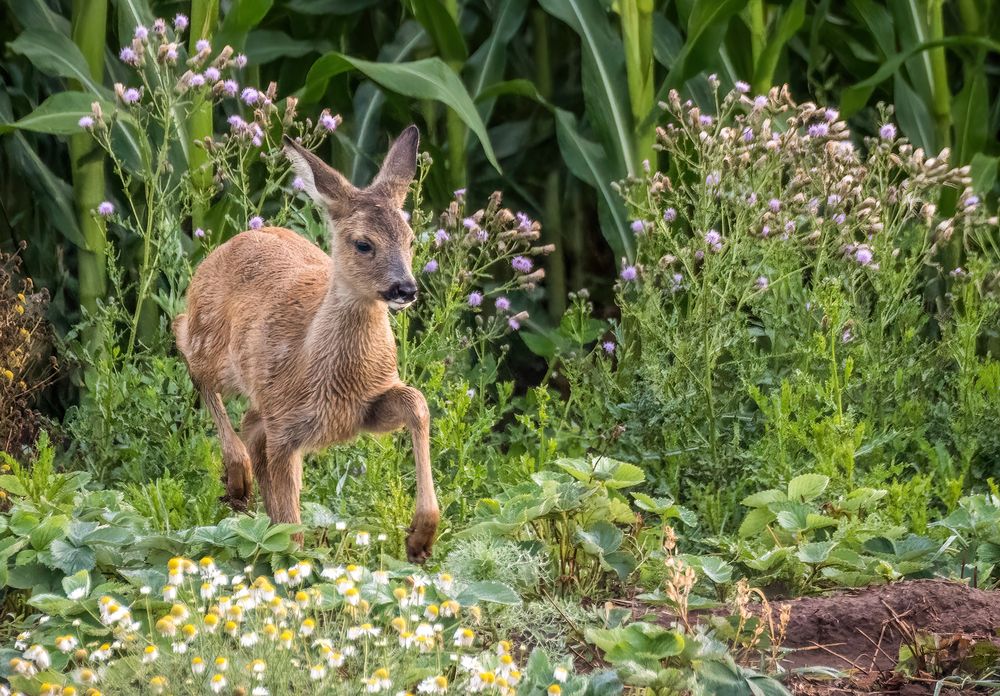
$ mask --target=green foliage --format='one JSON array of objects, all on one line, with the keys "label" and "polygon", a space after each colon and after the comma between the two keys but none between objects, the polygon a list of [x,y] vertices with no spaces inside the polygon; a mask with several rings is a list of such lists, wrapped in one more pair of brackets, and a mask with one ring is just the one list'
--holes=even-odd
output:
[{"label": "green foliage", "polygon": [[[555,577],[555,588],[559,593],[574,592],[591,595],[610,581],[625,582],[638,564],[636,540],[620,527],[635,525],[636,516],[619,490],[641,484],[643,473],[635,466],[603,457],[588,459],[560,459],[555,463],[563,472],[546,471],[533,474],[530,480],[512,487],[498,495],[482,500],[468,527],[460,532],[459,538],[495,537],[512,539],[524,543],[551,560],[551,566],[539,580]],[[546,588],[539,584],[538,593]]]}]

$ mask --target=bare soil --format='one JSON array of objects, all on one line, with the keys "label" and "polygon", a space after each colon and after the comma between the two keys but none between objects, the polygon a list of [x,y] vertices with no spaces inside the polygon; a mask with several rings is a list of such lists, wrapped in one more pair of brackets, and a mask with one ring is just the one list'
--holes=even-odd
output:
[{"label": "bare soil", "polygon": [[[782,606],[790,605],[791,614],[783,647],[794,649],[781,661],[787,670],[814,667],[832,667],[846,674],[841,680],[795,673],[787,683],[793,694],[804,696],[823,696],[865,694],[898,694],[904,696],[934,694],[938,679],[927,673],[905,677],[895,672],[901,646],[915,631],[937,635],[942,648],[936,655],[945,671],[951,663],[958,664],[978,642],[985,641],[1000,645],[1000,593],[973,589],[959,583],[939,580],[917,580],[839,592],[824,596],[799,598],[771,603],[775,620]],[[939,693],[943,696],[991,692],[967,686],[962,688],[943,688]]]}]

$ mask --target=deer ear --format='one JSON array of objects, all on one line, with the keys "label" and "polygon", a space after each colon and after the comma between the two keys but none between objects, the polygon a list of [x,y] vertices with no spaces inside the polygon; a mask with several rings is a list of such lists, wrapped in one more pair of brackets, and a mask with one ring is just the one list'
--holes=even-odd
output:
[{"label": "deer ear", "polygon": [[316,155],[286,135],[283,138],[283,150],[292,165],[295,175],[303,181],[304,189],[315,202],[326,209],[333,218],[346,216],[351,211],[351,200],[358,191],[346,178],[323,161]]},{"label": "deer ear", "polygon": [[419,142],[419,131],[415,125],[410,125],[401,134],[392,145],[388,152],[380,170],[369,188],[390,198],[397,207],[403,207],[410,185],[416,175],[416,161]]}]

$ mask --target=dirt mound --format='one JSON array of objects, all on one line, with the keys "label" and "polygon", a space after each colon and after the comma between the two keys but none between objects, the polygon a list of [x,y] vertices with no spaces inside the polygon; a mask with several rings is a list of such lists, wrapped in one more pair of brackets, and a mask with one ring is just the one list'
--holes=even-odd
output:
[{"label": "dirt mound", "polygon": [[995,638],[1000,627],[1000,593],[973,589],[958,583],[935,580],[916,580],[819,597],[807,597],[775,603],[774,611],[786,604],[792,606],[785,647],[798,648],[783,662],[789,668],[822,665],[846,669],[885,670],[895,666],[906,625],[923,632],[941,634],[963,634],[986,640]]}]

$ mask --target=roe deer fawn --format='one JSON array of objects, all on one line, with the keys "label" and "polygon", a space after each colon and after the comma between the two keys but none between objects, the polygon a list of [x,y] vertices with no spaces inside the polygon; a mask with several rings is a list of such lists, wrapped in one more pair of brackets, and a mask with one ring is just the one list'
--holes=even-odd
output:
[{"label": "roe deer fawn", "polygon": [[[416,508],[406,543],[408,559],[421,563],[429,556],[439,519],[429,452],[429,411],[422,392],[400,381],[387,309],[404,309],[416,300],[417,286],[411,270],[413,233],[400,211],[415,173],[419,133],[412,125],[394,142],[376,178],[361,190],[307,149],[286,137],[284,149],[306,191],[327,214],[332,249],[330,256],[291,230],[272,227],[242,232],[209,254],[199,266],[187,291],[187,312],[176,317],[174,327],[177,344],[187,361],[189,372],[218,429],[224,461],[227,500],[234,508],[245,509],[251,496],[253,478],[257,477],[267,513],[274,522],[299,522],[303,453],[353,438],[361,432],[383,433],[406,427],[411,432],[416,468]],[[238,437],[229,421],[222,396],[244,394],[250,402]]]}]

